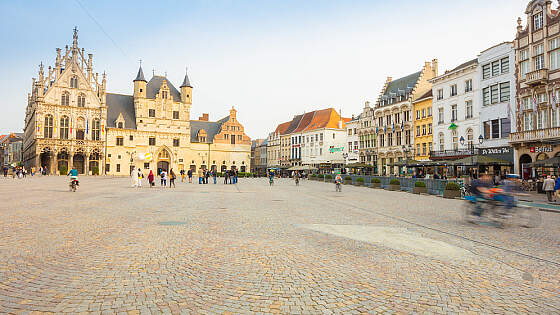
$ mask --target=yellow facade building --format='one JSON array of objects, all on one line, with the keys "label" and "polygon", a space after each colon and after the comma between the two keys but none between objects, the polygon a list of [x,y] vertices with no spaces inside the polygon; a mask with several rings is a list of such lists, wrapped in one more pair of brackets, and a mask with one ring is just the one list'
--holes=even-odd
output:
[{"label": "yellow facade building", "polygon": [[421,161],[429,160],[430,151],[432,150],[433,138],[433,133],[432,90],[430,90],[413,101],[414,125],[413,132],[414,130],[414,146],[415,144],[414,153],[415,159]]}]

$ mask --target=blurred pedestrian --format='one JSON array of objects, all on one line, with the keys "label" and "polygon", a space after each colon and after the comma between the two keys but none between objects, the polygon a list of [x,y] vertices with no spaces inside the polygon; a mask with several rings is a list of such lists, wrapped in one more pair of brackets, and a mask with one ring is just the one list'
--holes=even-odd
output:
[{"label": "blurred pedestrian", "polygon": [[555,182],[551,177],[549,174],[546,179],[545,179],[543,183],[542,190],[546,192],[547,198],[549,202],[552,202],[553,200],[552,198],[555,186]]},{"label": "blurred pedestrian", "polygon": [[559,175],[556,179],[555,184],[555,189],[554,187],[555,192],[554,196],[554,200],[556,203],[559,198],[558,198],[560,194],[560,177]]},{"label": "blurred pedestrian", "polygon": [[193,174],[191,169],[189,169],[187,173],[188,177],[189,184],[190,183],[192,183],[192,178]]},{"label": "blurred pedestrian", "polygon": [[217,172],[215,168],[213,171],[212,169],[212,175],[214,184],[217,184]]},{"label": "blurred pedestrian", "polygon": [[149,182],[150,188],[155,185],[154,180],[154,175],[152,170],[151,169],[148,176],[148,180]]},{"label": "blurred pedestrian", "polygon": [[161,182],[161,186],[165,187],[167,183],[167,173],[165,169],[162,169],[161,174],[160,172]]},{"label": "blurred pedestrian", "polygon": [[169,179],[170,189],[173,184],[174,189],[176,187],[175,184],[176,175],[175,174],[172,168],[171,167],[169,174]]}]

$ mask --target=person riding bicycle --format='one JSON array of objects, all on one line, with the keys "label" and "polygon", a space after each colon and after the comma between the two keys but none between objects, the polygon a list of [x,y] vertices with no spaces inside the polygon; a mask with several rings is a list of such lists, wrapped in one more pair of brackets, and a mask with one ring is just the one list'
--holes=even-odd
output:
[{"label": "person riding bicycle", "polygon": [[73,168],[68,172],[67,176],[71,176],[70,177],[71,182],[72,180],[76,180],[76,184],[79,185],[78,177],[78,173],[76,169],[74,168]]},{"label": "person riding bicycle", "polygon": [[342,178],[340,174],[337,174],[335,178],[335,184],[341,184],[342,182]]},{"label": "person riding bicycle", "polygon": [[269,173],[269,182],[272,183],[274,182],[274,170],[270,170]]},{"label": "person riding bicycle", "polygon": [[[481,178],[473,180],[470,188],[472,193],[474,197],[483,199],[487,199],[490,187],[492,186],[492,177],[488,174],[483,174]],[[478,217],[482,215],[483,210],[480,204],[476,203],[475,205],[475,209],[472,214]]]},{"label": "person riding bicycle", "polygon": [[520,180],[520,176],[516,174],[507,174],[505,179],[501,183],[501,188],[503,189],[503,193],[494,198],[504,203],[505,208],[509,210],[515,207],[515,199],[514,195],[517,194],[517,195],[522,194],[521,184]]}]

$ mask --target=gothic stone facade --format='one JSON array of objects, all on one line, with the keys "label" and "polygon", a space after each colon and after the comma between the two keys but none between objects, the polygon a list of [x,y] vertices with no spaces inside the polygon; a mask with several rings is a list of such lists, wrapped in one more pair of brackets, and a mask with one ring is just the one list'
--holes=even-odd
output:
[{"label": "gothic stone facade", "polygon": [[[166,77],[154,75],[150,81],[146,82],[141,66],[135,79],[133,95],[106,93],[106,76],[102,75],[102,82],[98,83],[98,75],[92,73],[92,54],[85,61],[83,49],[78,49],[76,29],[72,49],[67,48],[63,58],[57,49],[57,61],[54,69],[49,68],[49,75],[44,77],[42,64],[39,71],[39,79],[34,81],[27,108],[24,147],[25,166],[45,166],[51,174],[57,174],[74,166],[82,174],[128,175],[133,167],[156,171],[173,169],[177,172],[182,169],[190,168],[194,170],[213,168],[220,170],[236,168],[242,171],[250,168],[250,139],[244,132],[244,128],[237,120],[235,108],[230,109],[230,115],[216,122],[209,122],[207,113],[197,121],[191,121],[192,87],[186,74],[179,92]],[[153,158],[147,160],[143,158],[149,152]]]}]

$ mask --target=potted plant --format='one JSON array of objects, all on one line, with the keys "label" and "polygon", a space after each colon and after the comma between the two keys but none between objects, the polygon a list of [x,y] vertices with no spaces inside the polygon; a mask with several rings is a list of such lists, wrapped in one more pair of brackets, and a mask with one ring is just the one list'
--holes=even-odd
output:
[{"label": "potted plant", "polygon": [[309,177],[310,180],[316,180],[317,179],[317,175],[315,174],[310,174]]},{"label": "potted plant", "polygon": [[95,167],[92,167],[92,175],[99,175],[99,168],[97,166],[93,166]]},{"label": "potted plant", "polygon": [[317,177],[318,180],[320,181],[324,181],[324,175],[322,174],[318,174]]},{"label": "potted plant", "polygon": [[425,182],[421,181],[416,181],[413,189],[413,193],[415,194],[419,194],[423,193],[423,194],[427,193],[427,188]]},{"label": "potted plant", "polygon": [[63,165],[59,167],[59,175],[64,175],[64,176],[68,174],[68,170],[66,166],[64,165]]},{"label": "potted plant", "polygon": [[364,184],[364,178],[360,177],[356,179],[356,181],[355,185],[358,186],[363,186]]},{"label": "potted plant", "polygon": [[455,182],[448,182],[445,188],[443,193],[443,197],[449,199],[460,198],[461,196],[460,188],[458,184]]},{"label": "potted plant", "polygon": [[391,179],[389,185],[389,190],[392,191],[400,191],[400,181],[397,179]]},{"label": "potted plant", "polygon": [[370,182],[370,188],[381,188],[381,180],[378,178],[372,178]]},{"label": "potted plant", "polygon": [[351,185],[352,183],[352,177],[348,176],[347,175],[344,179],[344,184],[347,185]]},{"label": "potted plant", "polygon": [[332,176],[330,175],[326,175],[325,177],[326,181],[331,182],[332,182]]}]

